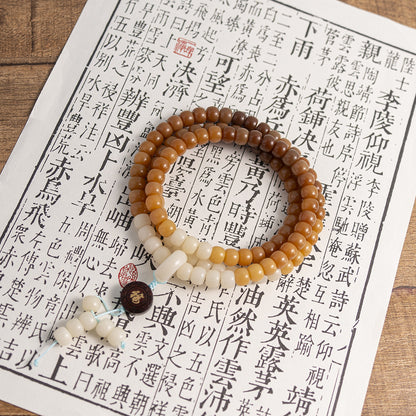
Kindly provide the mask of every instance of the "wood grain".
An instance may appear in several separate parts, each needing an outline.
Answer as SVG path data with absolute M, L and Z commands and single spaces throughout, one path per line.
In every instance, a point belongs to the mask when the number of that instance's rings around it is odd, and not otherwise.
M 86 1 L 84 0 L 0 0 L 0 170 L 2 169 L 27 119 L 31 109 L 50 71 L 69 35 Z M 363 411 L 363 416 L 407 416 L 416 415 L 416 303 L 416 263 L 414 258 L 416 251 L 416 207 L 414 207 L 395 282 L 385 324 L 371 378 Z M 388 17 L 400 23 L 416 28 L 416 5 L 414 0 L 344 0 L 345 3 Z M 33 414 L 0 401 L 0 416 L 27 416 Z

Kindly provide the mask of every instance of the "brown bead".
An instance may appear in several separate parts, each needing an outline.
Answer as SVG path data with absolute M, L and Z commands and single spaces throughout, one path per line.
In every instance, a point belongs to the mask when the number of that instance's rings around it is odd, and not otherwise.
M 307 211 L 302 211 L 300 215 L 299 216 L 299 221 L 302 222 L 306 222 L 310 224 L 312 226 L 315 224 L 316 220 L 316 214 L 311 211 L 305 210 Z
M 270 162 L 270 165 L 273 170 L 277 172 L 283 167 L 283 163 L 280 158 L 276 158 L 274 156 Z
M 139 164 L 133 164 L 131 168 L 130 169 L 130 176 L 134 177 L 138 176 L 139 177 L 145 177 L 147 173 L 147 169 L 148 170 L 146 166 Z
M 143 213 L 147 213 L 148 211 L 144 202 L 136 202 L 132 204 L 131 203 L 130 210 L 132 215 L 135 216 Z
M 302 210 L 307 210 L 311 211 L 315 213 L 318 211 L 319 207 L 319 203 L 316 199 L 312 198 L 306 198 L 305 200 L 304 198 L 301 204 Z
M 148 172 L 147 177 L 148 182 L 157 182 L 162 184 L 163 183 L 165 179 L 165 175 L 164 172 L 158 169 L 152 169 Z
M 208 130 L 209 128 L 210 127 L 216 124 L 211 122 L 207 122 L 205 123 L 204 123 L 203 127 Z
M 294 266 L 296 267 L 300 265 L 303 261 L 304 260 L 304 256 L 301 251 L 298 251 L 297 255 L 291 260 Z
M 236 111 L 233 115 L 231 122 L 231 123 L 239 126 L 243 126 L 245 121 L 246 117 L 245 113 L 240 111 Z
M 292 176 L 292 173 L 290 167 L 284 166 L 278 172 L 279 177 L 282 181 L 286 181 L 287 180 Z
M 316 215 L 317 219 L 322 220 L 325 218 L 326 212 L 324 208 L 322 207 L 320 207 L 316 213 Z
M 188 131 L 192 132 L 193 134 L 197 129 L 201 128 L 201 125 L 197 124 L 194 124 L 188 127 Z
M 298 176 L 308 171 L 309 167 L 309 164 L 307 160 L 303 158 L 299 158 L 292 166 L 291 164 L 291 169 L 294 175 Z
M 318 197 L 318 192 L 317 188 L 313 185 L 306 185 L 301 188 L 301 192 L 302 198 L 306 199 L 307 198 L 312 198 L 317 199 Z
M 284 183 L 285 190 L 288 192 L 298 189 L 298 185 L 296 177 L 292 176 L 291 177 L 287 179 Z
M 146 178 L 142 177 L 131 177 L 129 180 L 128 184 L 128 188 L 131 190 L 140 189 L 144 189 L 146 185 Z
M 207 119 L 208 122 L 212 122 L 214 123 L 218 122 L 220 116 L 220 112 L 218 108 L 214 106 L 211 106 L 206 109 Z
M 234 272 L 235 277 L 235 281 L 236 285 L 243 286 L 244 286 L 250 283 L 250 278 L 248 270 L 245 268 L 237 268 Z
M 309 172 L 304 173 L 299 176 L 298 177 L 298 183 L 301 187 L 309 185 L 314 185 L 315 181 L 315 179 L 313 175 L 308 171 Z
M 220 122 L 227 124 L 230 124 L 232 119 L 233 113 L 231 109 L 225 107 L 220 110 L 220 114 L 219 118 Z
M 285 139 L 281 138 L 276 140 L 273 148 L 272 151 L 273 156 L 277 157 L 282 158 L 287 151 L 289 150 L 290 146 Z
M 160 208 L 164 207 L 164 199 L 161 195 L 157 194 L 152 194 L 148 196 L 147 196 L 145 201 L 147 209 L 150 211 L 152 211 L 158 208 Z
M 163 237 L 168 237 L 173 234 L 176 229 L 176 226 L 174 222 L 169 219 L 166 219 L 158 225 L 157 230 L 159 234 Z
M 280 234 L 277 234 L 271 238 L 271 242 L 272 240 L 276 245 L 277 248 L 281 248 L 280 247 L 287 239 L 286 237 Z
M 287 261 L 289 262 L 284 266 L 281 269 L 281 271 L 282 275 L 286 275 L 292 272 L 294 268 L 294 266 L 292 262 L 291 261 Z
M 139 151 L 141 151 L 147 153 L 151 156 L 153 156 L 157 149 L 157 146 L 153 143 L 147 140 L 140 144 Z
M 200 107 L 193 109 L 194 121 L 195 123 L 202 124 L 206 122 L 207 117 L 205 109 L 201 107 Z
M 162 157 L 155 157 L 154 159 L 153 157 L 151 164 L 151 168 L 154 168 L 162 170 L 165 174 L 166 173 L 168 172 L 170 168 L 170 164 L 168 160 Z
M 230 248 L 225 250 L 224 264 L 227 266 L 234 266 L 238 264 L 239 260 L 239 254 L 238 250 Z
M 251 249 L 252 255 L 252 260 L 254 263 L 258 263 L 266 257 L 264 249 L 261 247 L 256 246 Z M 240 255 L 241 257 L 241 254 Z
M 271 129 L 270 130 L 270 126 L 266 123 L 262 122 L 257 125 L 256 130 L 260 131 L 260 132 L 262 135 L 263 136 L 269 133 Z
M 318 233 L 314 231 L 312 231 L 310 236 L 307 239 L 308 242 L 312 245 L 316 244 L 319 238 Z
M 247 270 L 249 274 L 250 280 L 253 282 L 258 282 L 262 280 L 264 276 L 264 271 L 263 267 L 259 264 L 258 263 L 254 263 L 247 267 Z
M 244 122 L 244 124 L 243 126 L 250 131 L 256 128 L 258 123 L 258 119 L 256 117 L 252 116 L 247 116 L 247 117 Z
M 169 142 L 169 146 L 173 148 L 177 153 L 180 156 L 184 154 L 186 152 L 187 148 L 186 144 L 182 139 L 176 138 Z
M 282 225 L 278 231 L 278 235 L 279 234 L 283 236 L 287 239 L 288 236 L 292 233 L 293 229 L 294 228 L 288 225 L 284 224 L 285 225 Z
M 321 182 L 320 183 L 317 179 L 315 182 L 315 186 L 318 190 L 321 194 L 323 190 Z
M 311 253 L 313 248 L 312 244 L 307 241 L 305 245 L 301 250 L 301 251 L 305 258 L 306 257 Z
M 311 168 L 310 167 L 309 172 L 314 176 L 315 182 L 317 179 L 317 174 L 315 170 Z
M 251 250 L 246 248 L 244 248 L 239 250 L 239 260 L 238 264 L 241 266 L 247 266 L 251 264 L 253 260 L 253 254 Z
M 300 203 L 291 203 L 288 208 L 287 213 L 289 215 L 296 215 L 298 216 L 302 210 L 301 205 Z
M 271 240 L 267 242 L 266 242 L 261 246 L 265 252 L 266 257 L 270 257 L 271 254 L 278 249 L 277 245 Z
M 269 164 L 273 157 L 270 153 L 266 152 L 262 151 L 259 156 L 262 161 L 266 164 Z
M 134 157 L 134 163 L 136 164 L 140 164 L 146 166 L 147 166 L 150 164 L 151 158 L 149 154 L 145 152 L 137 152 Z
M 224 261 L 225 255 L 225 250 L 221 247 L 217 246 L 213 246 L 210 258 L 209 260 L 213 263 L 216 264 L 222 263 Z
M 169 163 L 172 164 L 176 161 L 178 157 L 178 153 L 171 147 L 166 147 L 160 151 L 160 156 L 168 160 Z
M 153 143 L 157 146 L 160 146 L 163 142 L 165 138 L 162 133 L 156 130 L 152 130 L 147 136 L 147 140 Z
M 151 222 L 156 226 L 167 219 L 168 219 L 168 215 L 166 209 L 161 207 L 151 211 L 149 215 Z
M 294 203 L 301 202 L 302 199 L 300 190 L 298 189 L 295 190 L 288 193 L 288 200 L 289 204 Z
M 129 201 L 131 204 L 137 202 L 144 202 L 146 198 L 146 194 L 144 190 L 142 189 L 138 189 L 131 191 L 129 194 Z
M 319 203 L 321 207 L 325 204 L 325 196 L 324 198 L 323 194 L 319 193 L 318 198 L 317 198 Z
M 288 225 L 292 227 L 294 227 L 298 221 L 298 216 L 296 215 L 287 215 L 283 223 L 283 224 Z
M 209 140 L 209 136 L 208 132 L 205 128 L 201 128 L 201 127 L 194 131 L 194 133 L 197 138 L 198 144 L 201 145 L 206 144 Z
M 154 157 L 159 157 L 161 152 L 163 152 L 161 151 L 167 147 L 167 145 L 166 147 L 163 143 L 162 145 L 158 147 L 155 153 Z
M 263 268 L 264 272 L 264 274 L 268 276 L 273 274 L 277 271 L 277 267 L 275 262 L 270 258 L 266 258 L 262 260 L 261 259 L 260 264 Z
M 198 142 L 197 138 L 195 134 L 191 132 L 188 132 L 183 135 L 182 139 L 185 143 L 188 149 L 194 148 L 198 143 Z
M 225 126 L 227 127 L 224 127 L 222 135 L 224 135 L 223 136 L 222 140 L 226 143 L 231 143 L 235 141 L 236 137 L 236 131 L 233 127 L 229 126 Z
M 163 122 L 159 124 L 156 129 L 158 131 L 162 134 L 164 138 L 167 138 L 173 134 L 173 130 L 172 126 L 168 123 L 167 122 Z
M 260 145 L 262 138 L 262 137 L 261 133 L 257 130 L 252 130 L 249 132 L 247 144 L 251 147 L 254 148 L 258 148 L 259 144 Z
M 231 127 L 229 126 L 228 125 L 224 123 L 218 122 L 216 125 L 221 128 L 222 132 L 223 131 L 225 127 Z
M 272 148 L 273 149 L 276 139 L 272 136 L 273 135 L 267 134 L 262 137 L 262 138 L 259 146 L 260 150 L 267 152 L 271 152 Z
M 193 113 L 190 111 L 183 111 L 180 115 L 181 118 L 185 127 L 190 126 L 195 123 L 195 121 Z
M 222 139 L 222 131 L 220 127 L 216 125 L 214 125 L 208 128 L 209 139 L 211 143 L 217 143 L 221 141 Z
M 176 115 L 171 115 L 173 116 L 169 117 L 167 121 L 171 126 L 173 130 L 173 131 L 177 131 L 183 128 L 183 122 L 180 116 Z
M 282 271 L 282 267 L 286 266 L 289 261 L 289 260 L 285 253 L 279 250 L 275 251 L 270 257 L 276 264 L 277 268 L 281 269 Z
M 239 145 L 246 145 L 249 138 L 249 133 L 247 129 L 240 127 L 239 126 L 236 130 L 236 132 L 235 143 Z
M 273 135 L 276 139 L 280 139 L 281 138 L 281 134 L 277 131 L 275 130 L 271 130 L 270 129 L 269 134 Z
M 300 151 L 296 148 L 290 148 L 285 154 L 282 158 L 283 163 L 288 166 L 292 166 L 301 156 L 301 155 Z
M 306 239 L 304 235 L 298 232 L 293 232 L 295 233 L 290 234 L 288 238 L 288 242 L 292 243 L 298 250 L 300 250 L 304 247 L 306 243 Z
M 290 242 L 286 242 L 278 249 L 285 253 L 289 260 L 291 260 L 297 255 L 298 251 L 297 247 L 293 244 Z
M 142 313 L 148 310 L 152 306 L 153 298 L 153 293 L 150 287 L 146 283 L 139 281 L 133 281 L 124 286 L 121 292 L 120 297 L 120 302 L 126 311 L 133 314 L 138 313 Z
M 301 221 L 297 223 L 294 228 L 294 231 L 299 233 L 303 235 L 307 239 L 310 235 L 312 231 L 312 227 L 309 223 Z
M 319 234 L 322 230 L 323 228 L 323 222 L 319 219 L 318 218 L 313 226 L 313 231 L 314 231 Z
M 187 133 L 188 131 L 189 133 L 189 128 L 183 128 L 174 133 L 174 136 L 178 138 L 181 138 L 182 140 L 183 135 Z
M 148 182 L 145 187 L 145 193 L 147 196 L 153 194 L 157 194 L 162 195 L 163 191 L 163 188 L 161 184 L 157 182 Z

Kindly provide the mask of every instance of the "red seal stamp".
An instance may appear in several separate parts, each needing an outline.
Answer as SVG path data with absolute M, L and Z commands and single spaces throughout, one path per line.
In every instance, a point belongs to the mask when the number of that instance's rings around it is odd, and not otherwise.
M 174 49 L 174 53 L 183 56 L 187 58 L 191 58 L 193 53 L 196 46 L 196 43 L 183 38 L 178 38 Z
M 120 286 L 124 288 L 127 284 L 136 281 L 138 277 L 138 274 L 136 266 L 132 263 L 128 263 L 120 269 L 118 276 Z

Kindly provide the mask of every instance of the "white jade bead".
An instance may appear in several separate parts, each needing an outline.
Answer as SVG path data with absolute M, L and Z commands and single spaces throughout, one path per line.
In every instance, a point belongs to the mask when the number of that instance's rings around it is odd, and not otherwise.
M 199 243 L 198 239 L 192 236 L 187 236 L 182 245 L 181 248 L 185 253 L 189 255 L 193 255 L 196 251 L 198 249 Z
M 219 288 L 220 284 L 220 271 L 216 270 L 208 270 L 206 274 L 205 283 L 208 288 L 215 289 Z
M 66 327 L 59 327 L 54 331 L 53 335 L 55 339 L 59 344 L 61 346 L 65 346 L 69 345 L 72 341 L 72 336 L 71 334 Z
M 171 251 L 166 247 L 162 245 L 162 246 L 155 250 L 153 254 L 153 260 L 156 266 L 159 266 L 171 253 Z
M 72 337 L 78 337 L 84 334 L 85 332 L 84 328 L 80 320 L 76 318 L 74 318 L 67 321 L 66 326 Z
M 154 275 L 157 281 L 161 282 L 165 282 L 169 280 L 169 279 L 181 266 L 187 262 L 187 255 L 181 250 L 176 250 L 160 264 L 154 272 Z
M 177 270 L 176 275 L 176 277 L 184 281 L 188 281 L 190 280 L 190 276 L 193 269 L 193 266 L 189 263 L 188 262 L 184 264 Z
M 235 276 L 233 271 L 229 270 L 224 270 L 220 272 L 221 287 L 224 288 L 233 288 L 235 285 Z
M 195 266 L 199 260 L 199 258 L 197 256 L 193 254 L 194 255 L 188 255 L 188 261 L 191 265 Z
M 143 243 L 151 237 L 156 235 L 155 229 L 150 225 L 145 225 L 138 230 L 138 237 L 141 243 Z
M 213 263 L 211 261 L 207 260 L 199 260 L 196 264 L 196 266 L 202 267 L 206 269 L 206 270 L 210 270 L 212 267 Z
M 212 247 L 209 243 L 205 242 L 201 242 L 196 252 L 197 257 L 202 260 L 207 260 L 210 258 L 212 251 Z
M 271 275 L 268 275 L 267 278 L 269 281 L 275 281 L 279 280 L 282 276 L 282 274 L 280 270 L 281 269 L 277 269 L 276 272 Z
M 144 213 L 143 214 L 139 214 L 134 217 L 133 222 L 134 225 L 136 229 L 137 230 L 141 229 L 143 226 L 147 225 L 151 225 L 151 222 L 150 217 L 148 214 Z
M 77 318 L 80 320 L 80 321 L 85 330 L 87 331 L 91 330 L 95 328 L 97 324 L 97 320 L 96 319 L 92 313 L 88 311 L 84 312 Z
M 224 263 L 220 263 L 218 264 L 213 264 L 212 269 L 213 270 L 217 270 L 221 272 L 226 270 L 227 268 Z
M 119 348 L 126 337 L 126 333 L 123 329 L 119 327 L 114 327 L 110 332 L 107 337 L 107 339 L 110 345 L 115 348 Z
M 187 234 L 186 233 L 183 229 L 177 228 L 173 233 L 171 236 L 165 238 L 164 241 L 168 246 L 172 246 L 177 248 L 181 247 L 182 244 L 186 238 Z
M 82 307 L 84 311 L 91 311 L 96 312 L 100 309 L 101 305 L 101 303 L 100 299 L 96 296 L 89 295 L 91 296 L 85 296 L 82 301 Z
M 114 322 L 112 320 L 106 319 L 107 320 L 102 320 L 97 324 L 96 328 L 96 332 L 100 337 L 104 337 L 108 336 L 115 326 Z
M 190 278 L 191 283 L 192 283 L 195 285 L 201 285 L 204 283 L 206 274 L 206 269 L 205 269 L 201 267 L 194 267 L 191 273 Z
M 152 236 L 143 243 L 145 249 L 149 254 L 153 254 L 158 248 L 162 247 L 162 242 L 158 237 L 154 236 Z

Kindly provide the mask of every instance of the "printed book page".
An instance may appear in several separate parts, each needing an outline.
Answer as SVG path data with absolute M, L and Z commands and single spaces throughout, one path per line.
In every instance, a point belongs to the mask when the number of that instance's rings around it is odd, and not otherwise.
M 406 181 L 415 173 L 414 116 L 416 89 L 416 31 L 335 1 L 224 0 L 212 3 L 199 0 L 106 0 L 89 0 L 38 100 L 0 179 L 0 192 L 8 197 L 0 205 L 0 398 L 43 415 L 76 415 L 91 414 L 206 416 L 360 415 L 415 195 L 415 181 Z M 92 331 L 73 340 L 70 346 L 52 348 L 36 368 L 32 360 L 52 343 L 54 330 L 81 312 L 82 296 L 96 294 L 111 307 L 118 307 L 122 279 L 152 280 L 155 266 L 139 242 L 130 213 L 128 181 L 134 154 L 149 132 L 175 112 L 212 105 L 241 110 L 265 122 L 290 140 L 309 160 L 323 186 L 327 212 L 322 233 L 311 254 L 293 272 L 279 280 L 229 289 L 210 290 L 175 279 L 157 287 L 152 308 L 143 315 L 122 315 L 112 320 L 127 332 L 125 349 L 114 349 Z M 287 194 L 277 174 L 249 147 L 219 143 L 195 147 L 179 158 L 166 176 L 164 195 L 170 219 L 193 236 L 226 247 L 242 248 L 261 245 L 275 235 L 286 216 Z

